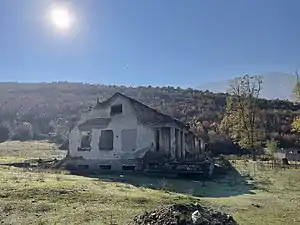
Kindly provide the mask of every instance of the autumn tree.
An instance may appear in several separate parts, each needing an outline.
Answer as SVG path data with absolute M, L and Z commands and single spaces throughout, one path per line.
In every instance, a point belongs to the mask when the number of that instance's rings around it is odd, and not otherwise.
M 300 100 L 300 88 L 299 75 L 297 70 L 295 73 L 295 74 L 297 78 L 297 81 L 293 91 L 297 104 Z M 296 116 L 293 120 L 292 125 L 291 123 L 291 128 L 292 132 L 298 132 L 299 134 L 300 130 L 300 116 Z
M 260 93 L 262 89 L 262 78 L 259 76 L 254 76 L 244 75 L 243 77 L 237 78 L 234 80 L 230 86 L 229 95 L 227 99 L 226 108 L 226 113 L 223 119 L 222 118 L 220 129 L 225 132 L 242 148 L 251 150 L 253 158 L 253 160 L 256 160 L 257 150 L 260 145 L 260 139 L 263 134 L 259 116 L 260 110 L 257 104 Z
M 292 124 L 291 123 L 292 132 L 300 132 L 300 116 L 298 116 L 294 118 Z
M 299 74 L 297 70 L 295 73 L 297 80 L 296 84 L 293 90 L 294 96 L 297 102 L 300 101 L 300 89 Z

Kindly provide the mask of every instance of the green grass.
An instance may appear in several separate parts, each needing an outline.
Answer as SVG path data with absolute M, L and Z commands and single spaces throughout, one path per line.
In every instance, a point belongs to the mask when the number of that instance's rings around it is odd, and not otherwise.
M 201 201 L 205 204 L 210 205 L 232 214 L 239 224 L 246 225 L 254 224 L 263 225 L 271 224 L 278 225 L 288 224 L 293 225 L 300 224 L 300 169 L 278 170 L 264 169 L 254 170 L 251 163 L 244 163 L 237 161 L 235 165 L 241 175 L 233 173 L 215 182 L 207 182 L 204 187 L 201 182 L 197 182 L 180 180 L 149 178 L 141 176 L 116 176 L 86 177 L 70 175 L 64 171 L 33 171 L 4 166 L 0 167 L 0 221 L 4 224 L 109 224 L 114 223 L 119 225 L 126 224 L 138 213 L 165 204 L 180 202 L 192 202 Z M 13 142 L 0 144 L 0 157 L 3 162 L 36 158 L 43 158 L 60 157 L 63 153 L 57 150 L 55 146 L 43 142 L 36 143 L 32 142 L 26 143 Z M 112 177 L 123 182 L 111 182 Z
M 300 224 L 300 217 L 299 213 L 300 203 L 300 169 L 288 169 L 284 170 L 274 169 L 254 169 L 250 162 L 247 166 L 244 164 L 240 164 L 236 165 L 241 174 L 245 173 L 252 178 L 249 182 L 255 186 L 252 190 L 254 194 L 247 194 L 223 198 L 207 198 L 206 200 L 215 203 L 224 205 L 233 215 L 239 223 L 247 225 L 254 224 L 266 225 L 269 224 L 277 225 L 290 224 Z M 252 204 L 261 206 L 259 208 L 252 205 Z
M 63 174 L 40 173 L 29 172 L 19 169 L 14 169 L 10 167 L 6 167 L 0 169 L 0 219 L 8 224 L 12 223 L 17 225 L 21 222 L 24 224 L 67 224 L 68 220 L 72 224 L 109 224 L 112 219 L 120 224 L 126 224 L 136 214 L 144 210 L 167 203 L 193 201 L 192 197 L 148 189 L 142 188 L 137 188 L 128 184 L 105 182 L 95 178 L 87 178 Z

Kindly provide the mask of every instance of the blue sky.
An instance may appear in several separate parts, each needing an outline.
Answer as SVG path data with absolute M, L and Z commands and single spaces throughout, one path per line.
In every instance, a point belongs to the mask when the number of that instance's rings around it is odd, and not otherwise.
M 196 86 L 207 82 L 221 80 L 234 77 L 246 73 L 261 73 L 275 71 L 292 72 L 299 67 L 300 53 L 300 24 L 299 15 L 300 1 L 296 0 L 155 0 L 77 0 L 70 1 L 33 0 L 0 0 L 0 81 L 40 82 L 45 81 L 76 81 L 94 83 L 134 85 L 155 85 Z M 45 17 L 50 6 L 58 2 L 66 2 L 72 6 L 72 11 L 76 18 L 76 25 L 66 36 L 54 31 Z

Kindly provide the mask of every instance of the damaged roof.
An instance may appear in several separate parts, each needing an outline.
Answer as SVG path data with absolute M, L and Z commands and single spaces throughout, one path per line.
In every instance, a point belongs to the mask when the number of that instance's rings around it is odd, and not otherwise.
M 177 119 L 170 116 L 162 113 L 138 101 L 121 93 L 117 92 L 113 96 L 102 102 L 97 101 L 97 105 L 93 108 L 96 109 L 101 108 L 108 104 L 112 100 L 117 97 L 120 96 L 129 100 L 136 114 L 139 121 L 145 123 L 157 124 L 166 123 L 174 123 L 179 126 L 184 128 L 189 129 L 189 126 L 182 122 Z
M 81 130 L 99 129 L 103 129 L 106 128 L 111 121 L 111 118 L 97 118 L 93 119 L 90 119 L 78 125 L 78 129 Z

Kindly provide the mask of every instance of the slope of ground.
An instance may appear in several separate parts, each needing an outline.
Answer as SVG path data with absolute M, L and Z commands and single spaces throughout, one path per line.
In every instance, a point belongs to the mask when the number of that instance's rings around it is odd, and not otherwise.
M 74 176 L 62 171 L 33 171 L 8 167 L 0 167 L 0 221 L 5 224 L 127 224 L 137 215 L 145 211 L 150 211 L 154 208 L 167 204 L 182 203 L 193 203 L 198 202 L 204 205 L 215 207 L 219 210 L 232 214 L 240 225 L 265 225 L 269 224 L 280 225 L 288 224 L 295 225 L 300 223 L 299 209 L 300 205 L 300 183 L 299 170 L 293 169 L 279 170 L 263 169 L 255 170 L 250 162 L 236 162 L 235 165 L 240 173 L 231 174 L 214 182 L 201 183 L 193 181 L 162 179 L 131 176 L 119 176 L 119 181 L 112 176 L 90 177 Z M 16 154 L 18 159 L 36 158 L 38 149 L 44 149 L 43 156 L 47 158 L 52 157 L 56 150 L 58 157 L 61 153 L 55 149 L 49 149 L 45 143 L 40 143 L 38 148 L 32 143 L 24 143 L 19 148 L 16 143 L 5 143 L 6 149 L 2 147 L 0 151 L 2 161 L 13 160 L 8 157 L 12 149 L 13 158 Z M 33 150 L 33 157 L 29 155 Z

